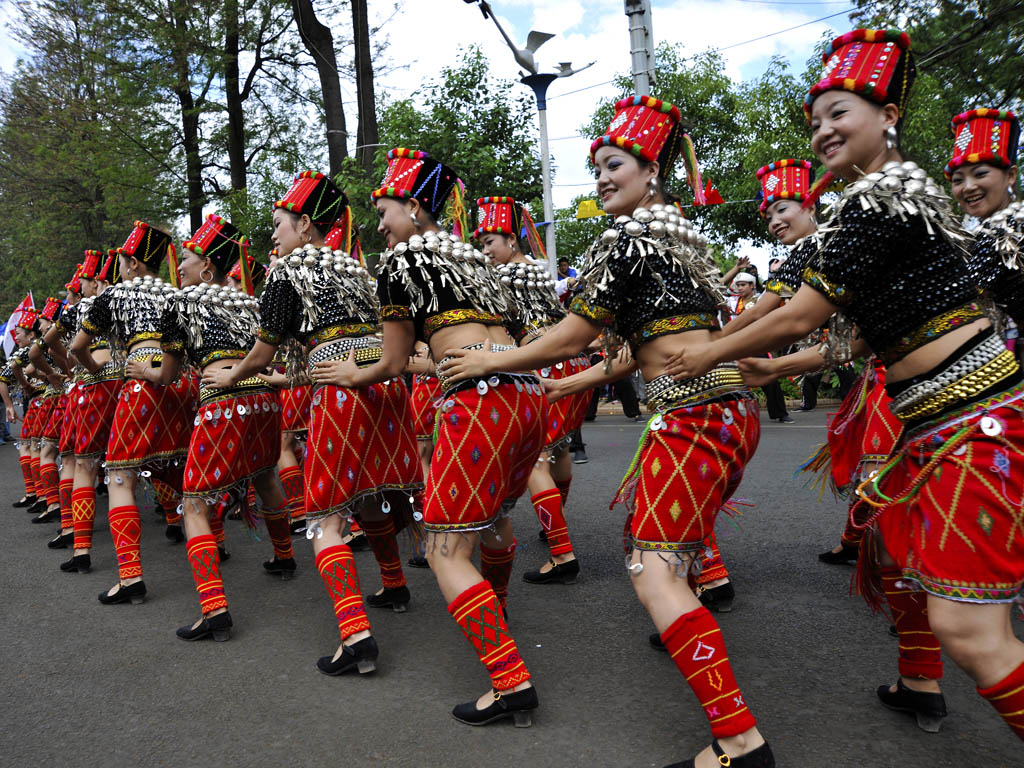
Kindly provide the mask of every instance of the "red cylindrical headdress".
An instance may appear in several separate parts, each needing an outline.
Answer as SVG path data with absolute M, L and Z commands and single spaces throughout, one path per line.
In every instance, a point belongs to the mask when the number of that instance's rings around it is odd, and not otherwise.
M 458 177 L 454 170 L 421 151 L 402 148 L 395 148 L 387 153 L 388 165 L 379 187 L 371 193 L 371 199 L 376 200 L 383 197 L 402 199 L 416 198 L 435 219 L 440 218 L 448 201 L 458 186 Z
M 292 185 L 284 197 L 274 203 L 272 207 L 284 209 L 298 215 L 308 215 L 311 221 L 323 232 L 329 230 L 329 225 L 336 221 L 348 206 L 347 196 L 334 183 L 330 178 L 321 173 L 307 170 L 295 177 Z
M 953 155 L 945 169 L 947 180 L 956 169 L 965 164 L 985 163 L 1005 168 L 1015 165 L 1020 137 L 1020 125 L 1013 111 L 980 108 L 961 113 L 952 119 L 952 129 L 954 140 Z
M 103 256 L 103 251 L 95 250 L 84 250 L 84 260 L 81 266 L 81 272 L 80 276 L 89 279 L 95 279 L 98 270 L 102 262 Z
M 881 104 L 893 103 L 897 106 L 900 116 L 904 115 L 916 69 L 911 51 L 911 42 L 908 35 L 898 30 L 879 30 L 857 29 L 836 38 L 825 50 L 822 57 L 824 68 L 819 81 L 811 89 L 804 103 L 805 117 L 810 121 L 812 105 L 817 96 L 829 90 L 845 90 Z
M 164 231 L 153 228 L 144 221 L 136 221 L 132 230 L 119 252 L 129 257 L 133 257 L 142 262 L 153 271 L 157 271 L 164 258 L 173 246 L 172 236 Z
M 813 182 L 814 176 L 811 163 L 803 160 L 785 159 L 764 166 L 755 173 L 761 184 L 760 197 L 761 195 L 760 211 L 763 217 L 767 208 L 777 200 L 789 199 L 801 202 L 805 200 Z
M 39 317 L 39 313 L 32 309 L 24 309 L 22 312 L 16 324 L 20 328 L 27 330 L 34 330 L 34 327 Z
M 666 179 L 679 155 L 682 144 L 682 132 L 679 128 L 681 117 L 679 109 L 670 103 L 648 96 L 635 96 L 618 101 L 615 107 L 615 115 L 604 135 L 595 140 L 591 145 L 590 156 L 594 160 L 597 150 L 604 146 L 615 146 L 650 162 L 660 162 L 659 175 Z
M 53 297 L 48 297 L 46 304 L 40 313 L 40 316 L 52 322 L 55 322 L 63 306 L 63 302 L 60 300 Z

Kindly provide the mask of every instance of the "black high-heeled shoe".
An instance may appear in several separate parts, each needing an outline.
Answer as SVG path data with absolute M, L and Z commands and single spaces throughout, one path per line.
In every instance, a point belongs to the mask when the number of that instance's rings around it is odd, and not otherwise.
M 649 642 L 651 646 L 657 650 L 667 652 L 667 648 L 663 643 L 661 639 L 660 633 L 654 632 L 649 635 Z
M 186 625 L 176 630 L 176 635 L 183 640 L 194 641 L 210 637 L 216 642 L 223 642 L 230 639 L 230 629 L 233 625 L 230 613 L 226 611 L 223 613 L 211 616 L 205 616 L 197 626 Z
M 379 655 L 379 650 L 374 638 L 370 636 L 351 645 L 344 646 L 342 654 L 335 661 L 332 656 L 321 657 L 316 664 L 318 671 L 328 676 L 338 676 L 354 668 L 358 670 L 358 674 L 367 674 L 376 671 L 376 661 Z
M 538 533 L 537 537 L 539 541 L 543 543 L 547 543 L 548 539 L 546 530 L 542 528 Z
M 31 520 L 31 524 L 42 524 L 51 522 L 59 518 L 60 514 L 60 507 L 53 507 L 55 508 L 45 510 L 39 515 Z
M 825 552 L 818 555 L 819 561 L 828 564 L 836 565 L 856 563 L 859 555 L 859 547 L 846 545 L 844 543 L 840 552 L 835 552 L 831 550 Z
M 523 580 L 528 583 L 535 584 L 543 584 L 558 583 L 568 585 L 575 584 L 580 570 L 578 558 L 556 565 L 553 560 L 549 561 L 553 567 L 546 572 L 539 570 L 523 573 Z
M 280 576 L 281 580 L 291 580 L 295 575 L 297 568 L 294 558 L 283 559 L 276 556 L 270 561 L 264 561 L 263 566 L 267 574 Z
M 776 764 L 771 748 L 767 742 L 757 748 L 739 756 L 729 756 L 720 745 L 717 740 L 713 740 L 711 747 L 720 764 L 734 768 L 774 768 Z M 665 768 L 695 768 L 695 760 L 691 759 L 665 766 Z
M 25 509 L 26 513 L 33 515 L 38 515 L 46 511 L 47 503 L 45 497 L 37 497 L 33 503 Z
M 697 595 L 701 603 L 707 608 L 715 612 L 726 613 L 732 611 L 733 603 L 735 595 L 735 591 L 732 582 L 727 583 L 710 589 L 700 588 Z
M 185 536 L 181 524 L 167 524 L 165 531 L 165 538 L 174 543 L 180 543 L 185 540 Z
M 67 549 L 73 542 L 74 536 L 73 531 L 69 533 L 58 533 L 57 536 L 50 540 L 47 545 L 50 549 Z
M 535 688 L 531 687 L 517 692 L 509 692 L 493 691 L 494 701 L 484 709 L 477 709 L 476 700 L 457 705 L 452 711 L 453 717 L 460 722 L 474 726 L 483 726 L 495 721 L 511 717 L 515 727 L 528 727 L 532 725 L 532 711 L 538 708 L 539 702 Z
M 74 555 L 68 560 L 60 564 L 60 570 L 67 573 L 88 573 L 91 569 L 91 558 L 89 553 L 79 555 Z
M 411 567 L 425 569 L 429 569 L 430 567 L 429 563 L 426 557 L 422 555 L 417 555 L 409 558 L 407 564 Z
M 890 709 L 915 715 L 917 726 L 928 733 L 939 733 L 942 719 L 946 717 L 948 713 L 943 694 L 939 693 L 915 691 L 906 686 L 900 678 L 897 682 L 897 690 L 893 693 L 888 685 L 880 686 L 877 690 L 877 694 L 882 704 Z
M 146 593 L 146 587 L 143 581 L 139 581 L 126 586 L 118 584 L 118 589 L 112 594 L 105 592 L 100 593 L 98 598 L 101 603 L 107 605 L 119 604 L 129 602 L 134 605 L 140 604 L 144 601 Z
M 218 555 L 220 563 L 224 563 L 231 558 L 231 554 L 222 546 L 218 545 Z
M 36 503 L 37 499 L 36 495 L 27 495 L 22 497 L 19 501 L 12 503 L 12 507 L 17 508 L 28 508 Z
M 395 613 L 399 613 L 406 612 L 408 604 L 412 598 L 408 586 L 404 585 L 396 588 L 385 588 L 379 593 L 367 596 L 366 603 L 371 606 L 380 608 L 391 607 Z

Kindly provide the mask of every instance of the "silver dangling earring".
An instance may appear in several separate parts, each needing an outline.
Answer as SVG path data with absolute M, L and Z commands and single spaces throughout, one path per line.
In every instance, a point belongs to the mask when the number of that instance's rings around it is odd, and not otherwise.
M 409 216 L 416 229 L 419 229 L 421 225 L 420 224 L 415 214 L 410 212 Z
M 654 197 L 658 192 L 658 187 L 656 178 L 652 178 L 649 182 L 649 197 Z
M 200 278 L 203 283 L 210 283 L 213 278 L 213 274 L 212 270 L 208 268 L 204 268 L 200 273 Z M 208 272 L 210 277 L 204 277 L 204 274 Z
M 889 126 L 886 130 L 885 134 L 887 147 L 890 151 L 896 149 L 898 142 L 898 134 L 895 126 Z

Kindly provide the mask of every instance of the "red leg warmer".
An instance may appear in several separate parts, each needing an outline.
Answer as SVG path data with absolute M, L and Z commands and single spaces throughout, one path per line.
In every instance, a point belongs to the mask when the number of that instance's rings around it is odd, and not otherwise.
M 59 480 L 59 499 L 61 514 L 61 530 L 65 531 L 73 528 L 72 492 L 74 483 L 73 478 L 67 478 Z
M 702 553 L 700 558 L 701 568 L 697 581 L 699 585 L 707 584 L 720 579 L 729 579 L 729 574 L 725 566 L 720 552 L 717 546 L 716 536 L 712 534 L 709 541 L 709 550 Z
M 390 517 L 380 521 L 363 521 L 362 527 L 380 569 L 382 586 L 386 588 L 396 588 L 406 585 L 400 554 L 393 522 Z
M 508 630 L 497 598 L 488 581 L 481 581 L 457 596 L 448 607 L 450 613 L 459 625 L 467 639 L 474 648 L 491 677 L 493 689 L 508 690 L 528 680 L 530 675 Z
M 202 613 L 206 614 L 221 608 L 227 608 L 228 604 L 225 594 L 219 566 L 219 555 L 214 535 L 206 534 L 190 538 L 187 543 L 187 554 L 200 601 Z
M 516 542 L 514 537 L 511 546 L 501 549 L 493 549 L 481 544 L 481 573 L 484 579 L 488 582 L 501 606 L 505 607 L 507 603 L 508 586 L 511 575 L 516 547 Z
M 560 555 L 572 552 L 572 548 L 563 511 L 563 504 L 560 491 L 557 487 L 539 493 L 531 497 L 531 501 L 535 509 L 538 519 L 547 535 L 547 541 L 551 555 Z
M 346 545 L 337 545 L 323 550 L 316 556 L 316 567 L 333 602 L 342 640 L 358 632 L 370 629 L 370 623 L 365 613 L 355 561 L 351 549 Z
M 712 735 L 716 738 L 735 736 L 755 726 L 756 722 L 748 707 L 735 679 L 721 632 L 710 612 L 703 606 L 678 618 L 661 636 L 664 645 L 697 697 L 711 725 Z
M 940 643 L 931 630 L 927 615 L 927 601 L 925 593 L 913 591 L 907 587 L 897 585 L 901 578 L 901 572 L 898 567 L 881 569 L 882 585 L 899 638 L 899 651 L 898 670 L 901 677 L 938 680 L 942 678 L 943 666 Z
M 283 491 L 289 507 L 291 519 L 300 519 L 305 516 L 304 497 L 304 479 L 301 469 L 297 466 L 290 466 L 281 470 L 279 474 Z
M 262 513 L 273 548 L 274 556 L 280 559 L 290 559 L 294 557 L 289 522 L 289 510 L 286 502 L 276 509 L 263 509 Z
M 1004 679 L 992 687 L 985 689 L 978 688 L 978 693 L 990 702 L 1011 729 L 1020 739 L 1024 741 L 1024 664 L 1021 664 Z
M 110 529 L 114 545 L 121 579 L 125 579 L 142 576 L 142 570 L 140 558 L 140 548 L 141 528 L 138 507 L 134 505 L 113 508 L 108 514 Z
M 19 457 L 19 462 L 23 478 L 26 496 L 30 496 L 35 495 L 35 486 L 33 478 L 31 464 L 32 460 L 30 455 L 23 455 Z
M 74 549 L 90 549 L 92 545 L 93 528 L 96 511 L 96 496 L 94 486 L 73 489 L 71 502 L 74 533 Z

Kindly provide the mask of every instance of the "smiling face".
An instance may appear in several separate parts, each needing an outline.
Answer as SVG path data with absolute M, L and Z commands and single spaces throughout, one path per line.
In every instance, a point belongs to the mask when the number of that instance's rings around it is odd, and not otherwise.
M 203 282 L 208 282 L 211 278 L 203 281 L 203 274 L 208 276 L 214 271 L 208 259 L 200 256 L 192 250 L 184 249 L 178 267 L 178 272 L 181 288 L 199 284 Z
M 792 200 L 784 199 L 773 203 L 766 209 L 765 214 L 769 230 L 781 243 L 788 246 L 813 233 L 816 229 L 816 224 L 812 210 L 802 208 L 800 203 Z
M 749 281 L 740 281 L 736 280 L 733 284 L 735 291 L 742 301 L 751 297 L 754 291 L 754 283 Z
M 967 214 L 984 220 L 1011 203 L 1010 189 L 1017 174 L 1016 166 L 1004 170 L 988 164 L 979 163 L 962 165 L 953 172 L 951 179 L 952 193 L 963 211 Z
M 886 130 L 898 123 L 898 111 L 895 105 L 889 104 L 880 107 L 855 94 L 840 90 L 830 90 L 818 96 L 813 103 L 811 121 L 811 148 L 818 159 L 835 175 L 849 181 L 859 178 L 858 168 L 865 173 L 876 171 L 888 160 L 899 159 L 898 153 L 888 148 L 886 142 Z
M 404 201 L 389 197 L 380 197 L 375 202 L 378 218 L 378 226 L 377 231 L 384 236 L 387 243 L 387 247 L 392 248 L 400 242 L 407 242 L 412 235 L 420 231 L 413 218 L 419 210 L 419 204 L 416 200 Z
M 650 200 L 650 181 L 658 176 L 659 165 L 655 162 L 642 165 L 636 157 L 617 147 L 603 146 L 595 153 L 594 170 L 597 181 L 597 192 L 605 212 L 614 216 L 631 214 L 634 210 Z
M 26 346 L 32 341 L 28 331 L 21 327 L 16 327 L 15 334 L 15 340 L 17 345 L 22 347 Z
M 481 252 L 498 264 L 505 264 L 511 261 L 519 252 L 517 239 L 511 235 L 488 233 L 480 238 Z

